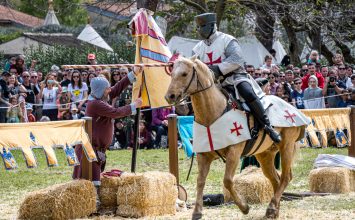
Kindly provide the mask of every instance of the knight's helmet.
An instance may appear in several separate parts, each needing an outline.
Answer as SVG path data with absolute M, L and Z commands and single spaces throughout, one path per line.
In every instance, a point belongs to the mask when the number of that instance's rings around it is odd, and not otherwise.
M 195 21 L 197 26 L 197 30 L 200 35 L 203 39 L 208 39 L 216 30 L 216 14 L 214 13 L 205 13 L 195 16 Z
M 155 12 L 157 10 L 157 6 L 159 2 L 159 0 L 137 0 L 137 9 L 144 8 L 149 10 L 153 12 Z

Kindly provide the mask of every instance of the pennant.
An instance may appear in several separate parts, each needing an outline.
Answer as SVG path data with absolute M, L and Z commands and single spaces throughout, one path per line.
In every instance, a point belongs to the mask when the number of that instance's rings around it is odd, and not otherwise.
M 76 155 L 73 147 L 70 147 L 67 143 L 63 148 L 64 151 L 66 156 L 67 160 L 69 166 L 76 166 L 80 164 Z
M 335 133 L 335 137 L 337 145 L 337 147 L 341 148 L 344 147 L 349 146 L 349 143 L 347 138 L 345 134 L 342 130 L 338 129 L 337 129 Z
M 87 144 L 82 144 L 82 148 L 86 156 L 88 161 L 90 162 L 97 161 L 97 159 L 96 155 L 91 146 L 85 145 Z
M 58 166 L 58 162 L 56 157 L 54 149 L 51 147 L 46 146 L 48 147 L 43 147 L 44 152 L 45 154 L 48 167 Z
M 172 55 L 168 47 L 164 37 L 154 19 L 145 9 L 141 8 L 135 15 L 130 23 L 130 26 L 132 30 L 132 34 L 136 39 L 136 51 L 135 62 L 136 64 L 141 63 L 147 64 L 152 63 L 167 63 Z M 149 106 L 154 108 L 168 105 L 164 97 L 169 85 L 171 81 L 171 77 L 166 72 L 164 67 L 150 67 L 144 69 L 143 73 L 137 76 L 137 81 L 133 84 L 132 95 L 134 100 L 139 97 L 142 98 L 144 108 Z
M 29 168 L 33 168 L 37 167 L 37 161 L 35 156 L 33 152 L 31 147 L 22 147 L 22 152 L 26 162 L 27 167 Z
M 6 149 L 4 146 L 1 152 L 0 152 L 2 159 L 4 163 L 4 166 L 6 170 L 12 170 L 17 168 L 17 164 L 14 157 L 13 156 L 9 149 Z

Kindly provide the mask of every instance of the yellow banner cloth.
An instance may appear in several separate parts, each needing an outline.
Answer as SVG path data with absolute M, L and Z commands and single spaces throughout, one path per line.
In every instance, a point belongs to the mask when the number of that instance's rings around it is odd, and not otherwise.
M 67 144 L 72 146 L 78 144 L 82 144 L 84 147 L 89 161 L 96 161 L 96 156 L 84 127 L 85 123 L 85 120 L 69 120 L 67 121 L 46 122 L 24 123 L 18 123 L 0 124 L 0 148 L 4 147 L 9 149 L 14 148 L 21 148 L 27 163 L 28 167 L 36 167 L 36 160 L 31 148 L 35 146 L 43 147 L 47 158 L 48 166 L 54 166 L 58 164 L 53 147 L 58 146 L 65 147 Z

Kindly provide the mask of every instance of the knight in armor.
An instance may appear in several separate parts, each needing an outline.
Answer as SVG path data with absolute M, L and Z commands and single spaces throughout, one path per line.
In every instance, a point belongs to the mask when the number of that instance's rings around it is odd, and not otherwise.
M 247 74 L 244 68 L 244 61 L 241 54 L 241 49 L 237 41 L 233 36 L 217 31 L 216 20 L 216 13 L 205 13 L 195 17 L 198 32 L 203 39 L 193 49 L 193 53 L 198 56 L 201 61 L 208 65 L 208 67 L 215 73 L 215 78 L 221 83 L 222 87 L 230 93 L 235 94 L 235 98 L 246 104 L 257 121 L 265 130 L 272 140 L 277 143 L 281 141 L 281 136 L 270 124 L 269 118 L 267 116 L 263 105 L 260 100 L 265 95 L 259 86 L 251 76 Z

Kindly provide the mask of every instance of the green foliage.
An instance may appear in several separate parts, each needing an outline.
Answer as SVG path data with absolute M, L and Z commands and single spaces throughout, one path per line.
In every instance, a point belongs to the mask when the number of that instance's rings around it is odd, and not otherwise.
M 22 35 L 22 32 L 18 31 L 14 32 L 13 32 L 5 34 L 0 34 L 0 44 L 10 41 L 19 37 Z
M 81 6 L 82 0 L 54 0 L 54 10 L 59 21 L 62 24 L 70 26 L 76 26 L 87 23 L 87 11 Z M 18 9 L 23 12 L 44 19 L 47 13 L 48 9 L 48 0 L 19 0 Z
M 35 48 L 32 47 L 25 50 L 25 54 L 28 60 L 38 60 L 39 62 L 36 67 L 37 69 L 41 70 L 46 74 L 54 64 L 58 66 L 64 65 L 83 64 L 87 64 L 87 54 L 92 53 L 96 54 L 97 60 L 99 64 L 129 63 L 133 63 L 135 54 L 135 47 L 127 47 L 124 41 L 118 41 L 116 44 L 112 45 L 115 53 L 107 52 L 109 51 L 94 48 L 90 46 L 87 46 L 80 49 L 73 47 L 69 47 L 58 45 L 51 47 L 46 48 L 42 46 Z

